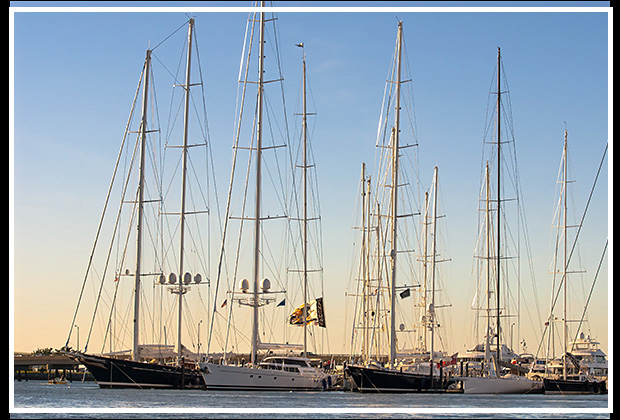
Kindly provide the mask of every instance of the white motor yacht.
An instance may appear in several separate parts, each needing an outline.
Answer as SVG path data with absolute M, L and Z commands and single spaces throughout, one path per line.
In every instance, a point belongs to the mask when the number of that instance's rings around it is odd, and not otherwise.
M 314 367 L 310 364 L 310 359 L 301 357 L 281 356 L 268 356 L 255 367 L 248 365 L 231 365 L 206 362 L 199 364 L 205 381 L 206 389 L 249 390 L 323 390 L 331 388 L 334 382 L 332 376 L 320 368 Z

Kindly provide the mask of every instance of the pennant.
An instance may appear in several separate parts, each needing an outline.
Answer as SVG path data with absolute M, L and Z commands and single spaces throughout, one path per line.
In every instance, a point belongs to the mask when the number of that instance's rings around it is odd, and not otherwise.
M 221 307 L 222 309 L 225 305 L 226 307 L 227 301 L 227 300 L 226 298 L 222 304 L 221 303 Z
M 285 300 L 284 298 L 281 302 L 276 305 L 277 307 L 284 306 L 285 306 Z

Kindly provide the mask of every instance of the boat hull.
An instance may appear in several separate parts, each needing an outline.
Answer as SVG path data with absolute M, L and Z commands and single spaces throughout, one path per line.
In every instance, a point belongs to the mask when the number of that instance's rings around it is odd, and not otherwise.
M 473 377 L 461 377 L 457 379 L 462 382 L 462 389 L 465 394 L 524 394 L 543 393 L 544 389 L 541 381 L 536 381 L 523 377 L 514 376 L 509 378 Z
M 200 363 L 206 389 L 227 390 L 294 391 L 321 391 L 330 388 L 332 380 L 329 375 L 318 372 L 295 372 L 230 365 L 224 365 L 209 363 Z
M 606 382 L 604 380 L 600 381 L 591 381 L 552 379 L 545 378 L 543 381 L 544 385 L 545 393 L 554 394 L 607 394 Z
M 69 356 L 85 366 L 94 377 L 100 388 L 167 388 L 171 389 L 192 388 L 204 388 L 204 382 L 201 374 L 197 371 L 174 366 L 137 362 L 106 357 L 82 354 L 69 354 Z
M 433 380 L 429 375 L 393 370 L 359 366 L 352 365 L 345 368 L 345 374 L 349 379 L 351 384 L 352 390 L 362 392 L 373 392 L 377 393 L 386 392 L 400 392 L 404 393 L 411 392 L 442 392 L 447 390 L 454 381 L 442 381 L 436 376 Z

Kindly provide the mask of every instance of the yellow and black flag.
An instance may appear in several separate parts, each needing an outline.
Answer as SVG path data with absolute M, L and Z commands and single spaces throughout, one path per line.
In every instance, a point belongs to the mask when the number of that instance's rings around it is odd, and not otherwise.
M 323 303 L 322 296 L 312 301 L 308 304 L 307 312 L 307 316 L 305 324 L 310 324 L 312 323 L 320 327 L 326 327 Z M 298 307 L 290 314 L 289 321 L 289 325 L 304 325 L 303 315 L 304 303 Z

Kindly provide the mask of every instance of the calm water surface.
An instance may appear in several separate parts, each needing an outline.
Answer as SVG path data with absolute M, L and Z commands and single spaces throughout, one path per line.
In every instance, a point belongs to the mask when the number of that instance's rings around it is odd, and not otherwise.
M 43 381 L 13 382 L 14 394 L 13 404 L 10 409 L 12 418 L 52 417 L 139 418 L 168 418 L 180 416 L 194 418 L 370 418 L 461 417 L 512 417 L 547 418 L 551 416 L 575 418 L 609 418 L 612 407 L 608 406 L 608 395 L 503 395 L 493 396 L 450 394 L 364 394 L 346 392 L 236 392 L 193 390 L 130 390 L 100 389 L 95 382 L 75 382 L 65 385 L 51 385 Z

